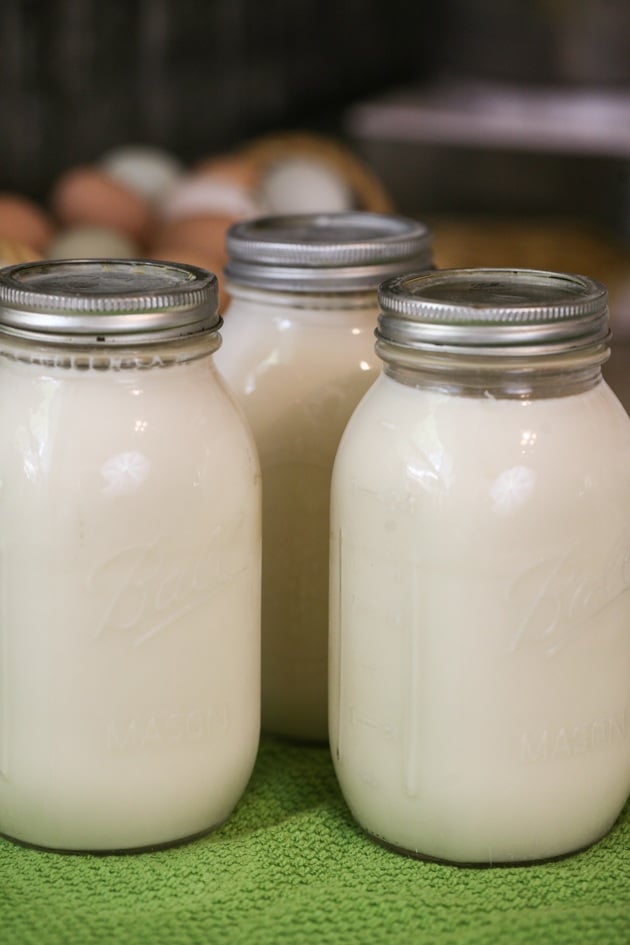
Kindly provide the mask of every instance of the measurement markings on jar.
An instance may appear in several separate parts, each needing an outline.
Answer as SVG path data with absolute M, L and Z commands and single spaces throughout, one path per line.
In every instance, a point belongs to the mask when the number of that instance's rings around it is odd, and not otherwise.
M 408 652 L 407 697 L 409 708 L 406 727 L 405 788 L 408 797 L 415 797 L 418 792 L 418 752 L 420 713 L 420 650 L 422 629 L 420 617 L 422 599 L 421 576 L 417 568 L 412 566 L 410 585 L 410 611 L 408 625 Z
M 338 537 L 337 557 L 338 564 L 337 583 L 337 602 L 336 653 L 332 653 L 331 665 L 334 665 L 334 656 L 337 656 L 336 705 L 337 709 L 336 730 L 336 756 L 338 761 L 342 756 L 344 747 L 342 743 L 343 721 L 342 717 L 343 709 L 342 695 L 343 689 L 343 673 L 345 665 L 343 641 L 344 637 L 343 628 L 343 613 L 342 602 L 344 585 L 342 572 L 343 554 L 343 531 L 339 528 Z
M 392 723 L 382 721 L 359 712 L 355 706 L 351 705 L 349 708 L 350 719 L 353 724 L 363 726 L 380 732 L 388 739 L 396 737 L 398 730 L 396 725 Z

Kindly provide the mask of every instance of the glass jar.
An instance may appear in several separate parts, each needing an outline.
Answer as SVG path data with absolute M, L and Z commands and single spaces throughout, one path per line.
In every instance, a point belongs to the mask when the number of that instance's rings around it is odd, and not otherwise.
M 425 225 L 391 215 L 353 213 L 280 216 L 236 224 L 227 235 L 229 261 L 226 271 L 232 301 L 226 313 L 227 344 L 217 362 L 242 405 L 257 441 L 263 479 L 262 682 L 262 725 L 268 732 L 309 740 L 327 740 L 327 670 L 329 501 L 331 468 L 340 436 L 352 411 L 379 371 L 374 349 L 378 285 L 386 276 L 431 265 L 430 235 Z
M 600 375 L 608 350 L 606 289 L 582 276 L 532 271 L 481 269 L 403 276 L 382 285 L 377 346 L 385 370 L 354 412 L 338 449 L 332 484 L 330 739 L 338 779 L 353 816 L 369 834 L 398 850 L 421 857 L 478 865 L 552 858 L 592 844 L 610 828 L 630 791 L 630 420 Z
M 167 844 L 207 831 L 226 819 L 246 786 L 257 752 L 259 725 L 260 474 L 253 439 L 215 369 L 212 356 L 220 344 L 216 277 L 195 267 L 143 261 L 88 260 L 33 263 L 5 268 L 0 274 L 0 608 L 0 832 L 30 845 L 69 850 L 122 850 Z

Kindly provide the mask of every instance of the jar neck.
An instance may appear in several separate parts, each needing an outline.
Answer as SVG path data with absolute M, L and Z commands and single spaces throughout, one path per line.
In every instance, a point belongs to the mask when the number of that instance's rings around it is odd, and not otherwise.
M 104 343 L 97 345 L 64 344 L 62 339 L 45 342 L 18 337 L 0 332 L 0 358 L 50 368 L 103 371 L 107 370 L 120 371 L 137 369 L 166 368 L 208 357 L 217 351 L 221 344 L 221 335 L 217 332 L 204 332 L 175 341 L 124 345 Z
M 610 349 L 605 342 L 584 350 L 552 355 L 477 356 L 421 351 L 408 349 L 379 340 L 376 344 L 376 352 L 384 362 L 384 373 L 397 382 L 414 387 L 467 397 L 493 397 L 499 399 L 544 399 L 574 395 L 593 388 L 602 380 L 602 366 L 609 357 Z
M 310 311 L 317 310 L 332 310 L 375 309 L 377 302 L 377 296 L 376 289 L 346 292 L 283 292 L 240 285 L 229 280 L 226 284 L 227 290 L 232 298 L 248 304 L 270 306 L 275 308 L 284 307 L 296 310 L 306 309 Z

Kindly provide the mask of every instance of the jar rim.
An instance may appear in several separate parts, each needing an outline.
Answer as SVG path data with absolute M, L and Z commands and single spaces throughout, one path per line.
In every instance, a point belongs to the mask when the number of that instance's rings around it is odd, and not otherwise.
M 101 259 L 48 260 L 17 264 L 0 270 L 0 331 L 16 336 L 74 344 L 104 343 L 115 344 L 144 343 L 176 339 L 203 332 L 218 331 L 222 323 L 218 310 L 218 283 L 214 274 L 199 267 L 174 262 L 139 259 Z
M 332 213 L 293 214 L 263 217 L 234 224 L 228 231 L 226 239 L 228 258 L 225 274 L 231 282 L 255 287 L 298 292 L 375 290 L 384 279 L 411 269 L 424 269 L 432 266 L 432 236 L 427 224 L 402 216 L 364 211 Z
M 603 284 L 586 276 L 542 270 L 499 268 L 469 268 L 405 274 L 382 283 L 378 294 L 380 313 L 378 319 L 377 338 L 405 348 L 446 350 L 453 352 L 468 350 L 489 355 L 506 353 L 542 354 L 586 347 L 609 339 L 607 289 Z

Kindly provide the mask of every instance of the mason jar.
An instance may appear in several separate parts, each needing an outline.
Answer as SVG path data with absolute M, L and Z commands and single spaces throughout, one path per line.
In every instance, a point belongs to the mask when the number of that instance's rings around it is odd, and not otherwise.
M 335 767 L 344 796 L 356 820 L 371 836 L 406 854 L 460 863 L 483 864 L 543 860 L 585 847 L 609 831 L 630 791 L 630 420 L 600 375 L 609 351 L 606 290 L 601 284 L 579 275 L 521 270 L 479 269 L 404 275 L 382 285 L 376 348 L 385 370 L 354 412 L 338 449 L 332 485 L 331 540 L 330 740 Z
M 262 652 L 262 725 L 268 732 L 308 740 L 327 740 L 328 533 L 330 480 L 333 461 L 341 433 L 354 407 L 378 374 L 378 362 L 372 346 L 377 314 L 376 287 L 386 277 L 409 269 L 431 266 L 431 239 L 426 225 L 404 218 L 366 212 L 280 216 L 238 223 L 228 233 L 226 279 L 232 301 L 226 313 L 226 345 L 216 360 L 242 406 L 256 438 L 263 476 Z
M 260 474 L 253 438 L 212 363 L 220 342 L 216 276 L 190 266 L 133 260 L 70 260 L 17 265 L 0 273 L 0 832 L 30 845 L 67 850 L 124 850 L 172 843 L 214 828 L 227 818 L 248 782 L 257 750 L 259 725 Z

